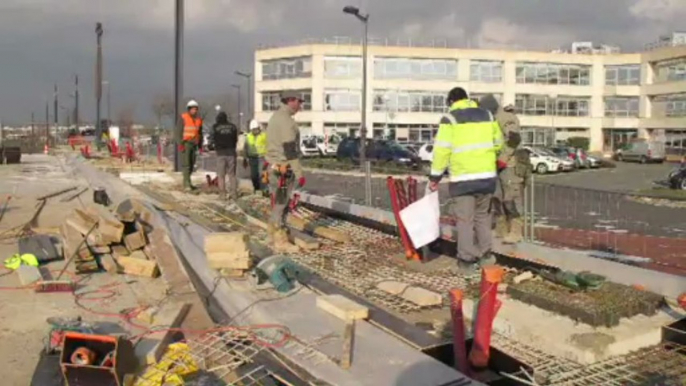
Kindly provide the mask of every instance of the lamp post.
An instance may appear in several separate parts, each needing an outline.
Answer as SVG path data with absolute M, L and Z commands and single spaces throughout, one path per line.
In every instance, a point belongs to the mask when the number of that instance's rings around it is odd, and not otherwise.
M 102 81 L 102 85 L 107 87 L 107 98 L 107 117 L 106 119 L 109 126 L 111 123 L 111 118 L 110 114 L 111 110 L 111 96 L 110 89 L 111 91 L 111 86 L 109 81 Z
M 175 77 L 174 89 L 175 87 L 174 105 L 175 123 L 172 129 L 172 136 L 174 137 L 174 131 L 178 125 L 183 110 L 181 106 L 183 97 L 183 46 L 184 24 L 184 0 L 175 0 L 175 65 L 174 69 Z M 178 148 L 179 143 L 174 145 L 174 171 L 177 172 L 181 170 L 181 159 L 179 155 Z
M 364 15 L 360 13 L 359 8 L 352 6 L 344 6 L 343 12 L 354 16 L 363 23 L 364 31 L 362 45 L 362 60 L 363 64 L 362 85 L 362 102 L 361 115 L 360 138 L 361 136 L 360 145 L 360 163 L 363 168 L 366 161 L 366 147 L 365 141 L 367 137 L 366 117 L 367 103 L 367 52 L 368 26 L 369 14 Z
M 247 89 L 248 99 L 248 108 L 249 110 L 247 119 L 252 119 L 253 117 L 253 107 L 252 82 L 252 73 L 246 73 L 239 71 L 235 71 L 235 74 L 246 79 L 248 87 Z
M 237 107 L 239 118 L 239 127 L 241 131 L 243 130 L 243 126 L 242 118 L 243 116 L 241 102 L 241 85 L 237 84 L 232 84 L 231 86 L 237 90 Z
M 552 135 L 553 141 L 556 141 L 557 135 L 556 133 L 557 129 L 555 123 L 556 116 L 558 112 L 557 109 L 557 103 L 558 95 L 554 93 L 552 93 L 548 95 L 549 99 L 553 102 L 553 107 L 551 124 L 552 126 Z M 545 146 L 550 146 L 546 143 L 544 143 Z
M 103 33 L 102 23 L 98 22 L 97 21 L 95 30 L 96 34 L 97 48 L 95 79 L 96 117 L 95 129 L 96 135 L 95 142 L 98 150 L 100 150 L 102 146 L 102 136 L 101 113 L 102 82 L 102 49 L 101 40 Z

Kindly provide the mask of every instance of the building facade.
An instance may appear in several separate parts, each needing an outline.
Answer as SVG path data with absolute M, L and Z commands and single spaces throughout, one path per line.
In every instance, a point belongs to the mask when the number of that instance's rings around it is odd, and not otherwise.
M 367 132 L 369 137 L 390 137 L 402 142 L 428 142 L 432 140 L 441 116 L 446 110 L 445 96 L 452 87 L 462 87 L 475 99 L 490 92 L 503 103 L 515 106 L 521 121 L 524 142 L 531 145 L 553 145 L 574 137 L 589 138 L 591 151 L 609 152 L 632 138 L 663 137 L 668 141 L 668 146 L 682 146 L 686 135 L 686 45 L 667 46 L 640 53 L 584 54 L 370 45 L 368 52 Z M 279 105 L 279 94 L 286 90 L 298 90 L 305 101 L 304 108 L 296 117 L 304 134 L 329 134 L 359 135 L 361 115 L 362 65 L 360 46 L 347 44 L 309 44 L 259 50 L 255 57 L 255 118 L 264 124 Z

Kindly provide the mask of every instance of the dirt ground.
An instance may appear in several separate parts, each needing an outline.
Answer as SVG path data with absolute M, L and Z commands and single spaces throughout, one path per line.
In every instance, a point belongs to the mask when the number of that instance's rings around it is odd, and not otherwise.
M 82 296 L 79 306 L 75 301 L 75 296 L 70 293 L 39 294 L 30 289 L 16 289 L 20 284 L 17 275 L 2 268 L 0 279 L 0 357 L 0 372 L 3 376 L 2 384 L 8 386 L 24 386 L 29 384 L 49 329 L 46 319 L 50 317 L 74 318 L 79 316 L 89 323 L 101 322 L 103 332 L 136 334 L 142 332 L 115 315 L 125 310 L 147 305 L 155 305 L 165 300 L 166 283 L 161 278 L 153 279 L 103 273 L 77 277 L 79 288 L 75 294 Z M 86 187 L 87 183 L 75 176 L 55 158 L 42 155 L 24 155 L 20 165 L 0 165 L 0 211 L 8 195 L 12 197 L 0 224 L 0 259 L 4 260 L 18 251 L 17 238 L 7 238 L 6 230 L 28 222 L 35 211 L 36 197 L 75 185 Z M 88 191 L 70 202 L 60 202 L 76 190 L 48 200 L 33 229 L 54 231 L 72 209 L 92 202 L 92 191 Z M 47 265 L 49 271 L 58 271 L 64 266 L 64 260 Z M 73 265 L 67 269 L 66 275 L 73 276 Z

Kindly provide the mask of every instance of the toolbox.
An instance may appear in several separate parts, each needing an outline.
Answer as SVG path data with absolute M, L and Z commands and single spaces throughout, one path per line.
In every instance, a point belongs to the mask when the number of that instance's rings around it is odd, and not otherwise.
M 121 337 L 102 335 L 85 334 L 73 332 L 66 332 L 60 359 L 60 366 L 67 386 L 124 386 L 124 375 L 135 372 L 136 367 L 135 354 L 131 342 Z

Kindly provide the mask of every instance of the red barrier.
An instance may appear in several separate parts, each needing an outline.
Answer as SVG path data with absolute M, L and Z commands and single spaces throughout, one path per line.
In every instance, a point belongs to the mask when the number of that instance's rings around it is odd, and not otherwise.
M 126 154 L 125 154 L 127 162 L 132 162 L 135 158 L 135 153 L 133 147 L 130 142 L 126 142 Z
M 396 181 L 390 175 L 387 179 L 387 183 L 394 215 L 398 226 L 398 232 L 405 250 L 406 259 L 421 260 L 409 237 L 400 217 L 400 212 L 407 204 L 405 195 L 404 194 L 404 188 L 401 181 Z M 404 200 L 405 206 L 401 206 L 401 200 Z M 403 199 L 399 198 L 402 193 Z M 398 187 L 402 188 L 402 192 Z
M 159 164 L 163 163 L 163 159 L 162 146 L 160 141 L 158 141 L 157 146 L 157 159 Z
M 474 329 L 474 340 L 469 359 L 470 363 L 476 368 L 486 368 L 490 359 L 490 345 L 493 321 L 498 308 L 498 302 L 496 298 L 498 285 L 503 280 L 504 274 L 504 268 L 494 265 L 484 267 L 482 273 L 482 278 L 475 326 Z
M 404 209 L 408 206 L 407 193 L 404 184 L 402 180 L 399 179 L 394 181 L 397 193 L 397 196 L 400 210 Z
M 467 359 L 466 346 L 466 339 L 464 319 L 462 304 L 464 295 L 462 290 L 456 289 L 450 290 L 451 310 L 451 315 L 453 327 L 453 341 L 454 363 L 455 369 L 468 376 L 470 372 Z
M 411 176 L 408 176 L 407 180 L 408 188 L 408 196 L 409 204 L 411 204 L 417 201 L 417 180 Z

